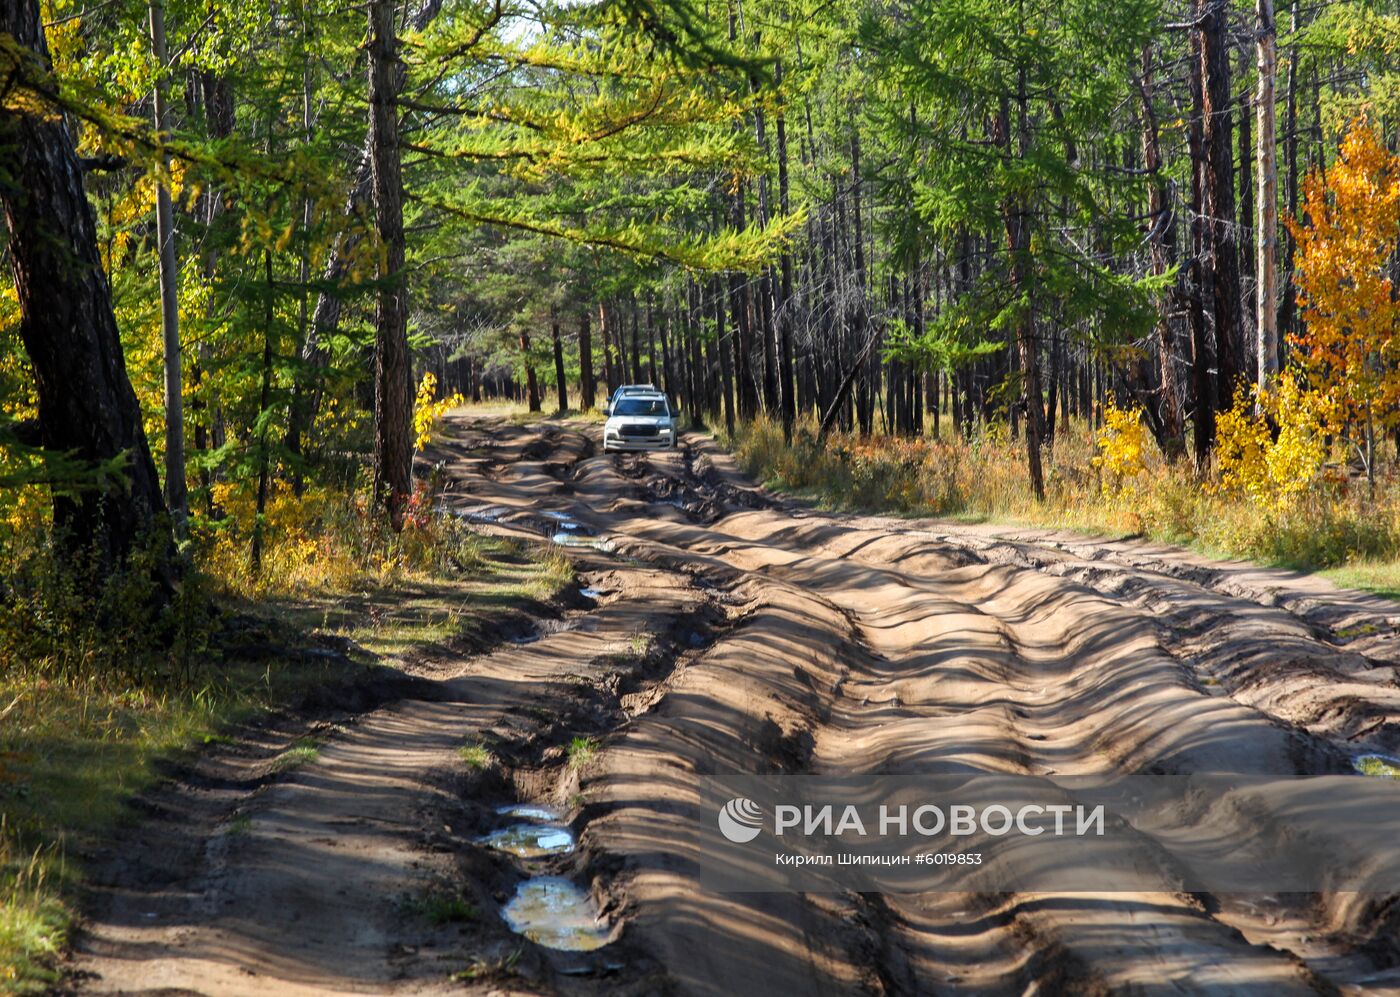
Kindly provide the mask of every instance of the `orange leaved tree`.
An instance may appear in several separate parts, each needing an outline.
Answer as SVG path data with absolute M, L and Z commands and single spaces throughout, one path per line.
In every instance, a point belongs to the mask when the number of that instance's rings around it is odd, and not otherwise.
M 1389 268 L 1400 234 L 1400 158 L 1390 153 L 1364 118 L 1355 120 L 1343 140 L 1338 160 L 1323 172 L 1314 172 L 1306 180 L 1303 221 L 1288 223 L 1296 242 L 1298 301 L 1305 323 L 1305 331 L 1293 337 L 1295 358 L 1320 404 L 1320 413 L 1329 431 L 1352 447 L 1362 460 L 1373 488 L 1375 447 L 1378 435 L 1393 427 L 1400 417 L 1400 306 L 1395 300 Z

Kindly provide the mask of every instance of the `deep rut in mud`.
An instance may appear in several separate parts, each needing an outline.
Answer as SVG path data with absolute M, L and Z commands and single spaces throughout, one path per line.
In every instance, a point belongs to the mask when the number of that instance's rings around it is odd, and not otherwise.
M 711 894 L 699 889 L 694 860 L 667 850 L 667 829 L 694 818 L 687 778 L 706 773 L 933 773 L 967 770 L 1033 775 L 1147 772 L 1333 773 L 1400 747 L 1399 643 L 1387 604 L 1282 572 L 1214 563 L 1137 542 L 1095 542 L 1062 534 L 819 514 L 752 486 L 713 443 L 691 435 L 680 452 L 598 456 L 597 426 L 457 420 L 432 458 L 441 462 L 446 508 L 490 531 L 554 543 L 577 563 L 584 591 L 556 622 L 504 633 L 496 651 L 439 664 L 431 690 L 361 716 L 327 738 L 320 759 L 253 794 L 207 838 L 200 857 L 166 882 L 132 882 L 117 870 L 95 915 L 81 964 L 93 992 L 171 987 L 210 993 L 284 992 L 823 993 L 1400 992 L 1394 904 L 1350 895 L 1220 895 L 1183 893 L 1169 878 L 1139 894 L 966 892 L 930 894 Z M 457 921 L 446 896 L 466 898 Z

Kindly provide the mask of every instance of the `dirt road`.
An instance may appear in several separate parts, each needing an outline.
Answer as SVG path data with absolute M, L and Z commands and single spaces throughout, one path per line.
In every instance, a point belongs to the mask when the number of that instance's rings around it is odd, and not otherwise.
M 460 418 L 432 456 L 443 463 L 446 506 L 490 530 L 536 540 L 554 536 L 576 561 L 585 592 L 484 655 L 441 658 L 413 695 L 329 729 L 317 760 L 276 779 L 252 778 L 255 762 L 224 761 L 201 795 L 171 809 L 108 875 L 77 964 L 83 992 L 318 993 L 373 992 L 807 994 L 882 993 L 1400 993 L 1400 916 L 1389 902 L 1346 894 L 1211 895 L 1163 889 L 1139 894 L 711 894 L 698 889 L 695 862 L 665 849 L 666 828 L 688 818 L 684 775 L 699 773 L 924 773 L 962 769 L 1024 774 L 1173 773 L 1320 774 L 1349 771 L 1356 755 L 1400 747 L 1400 644 L 1393 605 L 1283 572 L 1216 563 L 1138 542 L 1095 542 L 1064 534 L 821 514 L 753 487 L 709 441 L 691 436 L 677 453 L 601 456 L 596 425 Z M 580 885 L 602 912 L 609 945 L 562 953 L 523 941 L 500 916 L 522 880 L 543 875 Z M 517 804 L 553 806 L 534 818 L 571 831 L 578 847 L 518 859 L 480 843 Z

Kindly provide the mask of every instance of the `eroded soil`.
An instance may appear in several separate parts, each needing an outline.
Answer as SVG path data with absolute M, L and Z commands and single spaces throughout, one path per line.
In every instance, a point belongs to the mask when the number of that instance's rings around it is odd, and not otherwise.
M 1316 774 L 1347 771 L 1356 755 L 1400 751 L 1400 644 L 1393 605 L 1285 572 L 1218 563 L 1132 541 L 1097 542 L 1065 534 L 818 513 L 754 487 L 711 442 L 691 436 L 676 453 L 602 456 L 595 425 L 457 419 L 432 458 L 444 462 L 446 507 L 494 532 L 547 541 L 552 536 L 576 563 L 584 591 L 508 633 L 490 653 L 441 652 L 404 696 L 326 726 L 314 761 L 269 773 L 266 752 L 229 753 L 206 764 L 202 783 L 168 793 L 158 815 L 101 868 L 72 983 L 86 993 L 507 993 L 856 994 L 1205 992 L 1251 994 L 1400 992 L 1400 939 L 1392 903 L 1353 895 L 1184 895 L 1169 883 L 1144 894 L 714 895 L 698 889 L 695 863 L 666 849 L 666 828 L 692 819 L 685 777 L 698 773 L 922 773 L 972 768 L 1006 773 L 1205 772 Z M 609 944 L 576 953 L 541 947 L 512 932 L 500 915 L 522 880 L 558 876 L 585 889 L 602 914 Z M 523 859 L 484 843 L 514 804 L 544 805 L 573 832 L 578 847 Z

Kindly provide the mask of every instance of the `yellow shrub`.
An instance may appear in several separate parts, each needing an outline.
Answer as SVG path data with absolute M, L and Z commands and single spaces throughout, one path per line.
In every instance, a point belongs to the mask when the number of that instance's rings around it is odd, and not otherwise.
M 415 438 L 415 449 L 421 449 L 429 443 L 435 426 L 447 412 L 464 404 L 464 398 L 459 392 L 435 401 L 437 382 L 436 375 L 431 372 L 425 372 L 416 394 L 413 419 L 413 427 Z
M 1283 512 L 1310 491 L 1320 477 L 1327 455 L 1322 416 L 1323 401 L 1314 392 L 1304 389 L 1294 377 L 1285 374 L 1261 396 L 1257 389 L 1241 394 L 1231 409 L 1219 415 L 1217 423 L 1217 454 L 1220 491 L 1248 497 L 1259 506 Z M 1269 420 L 1277 427 L 1277 437 L 1270 431 Z
M 1120 408 L 1114 398 L 1110 395 L 1105 406 L 1103 427 L 1095 435 L 1095 453 L 1090 463 L 1103 474 L 1102 489 L 1105 496 L 1120 496 L 1131 488 L 1147 469 L 1146 459 L 1151 443 L 1141 407 Z

